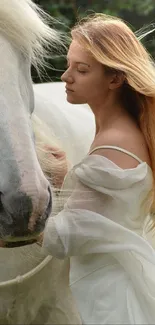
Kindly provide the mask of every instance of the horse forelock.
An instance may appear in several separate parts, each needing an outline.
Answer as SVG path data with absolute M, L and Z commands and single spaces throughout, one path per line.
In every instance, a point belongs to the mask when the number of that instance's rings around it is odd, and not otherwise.
M 23 53 L 31 58 L 32 64 L 36 65 L 41 63 L 41 57 L 43 58 L 47 52 L 47 48 L 52 47 L 54 48 L 60 42 L 59 39 L 58 33 L 53 27 L 53 29 L 48 26 L 48 21 L 53 21 L 48 15 L 44 13 L 42 9 L 38 7 L 35 3 L 30 0 L 0 0 L 0 32 L 12 41 L 14 45 L 18 47 Z

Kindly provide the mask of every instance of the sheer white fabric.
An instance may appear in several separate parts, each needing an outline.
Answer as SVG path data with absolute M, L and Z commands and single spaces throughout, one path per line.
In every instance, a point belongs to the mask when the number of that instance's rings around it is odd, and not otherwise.
M 55 216 L 50 218 L 46 225 L 44 241 L 44 249 L 49 253 L 59 258 L 70 257 L 70 283 L 71 289 L 76 300 L 83 324 L 155 324 L 155 253 L 151 245 L 144 237 L 144 227 L 145 221 L 148 216 L 150 204 L 146 199 L 152 187 L 152 173 L 150 167 L 145 163 L 140 163 L 136 168 L 132 169 L 123 170 L 106 158 L 98 155 L 93 154 L 87 157 L 73 169 L 66 179 L 64 186 L 64 190 L 74 184 L 74 189 L 66 202 L 63 210 Z

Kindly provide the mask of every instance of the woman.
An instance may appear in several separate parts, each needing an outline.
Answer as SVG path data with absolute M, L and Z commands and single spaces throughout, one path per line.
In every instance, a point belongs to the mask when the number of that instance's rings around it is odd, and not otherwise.
M 155 167 L 155 71 L 154 64 L 146 50 L 127 25 L 119 19 L 101 14 L 87 17 L 72 29 L 72 40 L 67 56 L 68 68 L 61 78 L 66 84 L 67 99 L 69 103 L 80 104 L 87 103 L 93 111 L 96 123 L 96 134 L 88 155 L 83 159 L 81 163 L 75 166 L 66 178 L 66 187 L 72 182 L 74 186 L 63 210 L 56 216 L 49 219 L 46 225 L 43 245 L 47 252 L 59 258 L 70 257 L 70 281 L 71 289 L 76 300 L 83 324 L 155 324 L 155 253 L 150 243 L 145 239 L 144 232 L 146 221 L 150 215 L 152 226 L 154 228 L 155 195 L 154 191 L 155 179 L 154 171 Z

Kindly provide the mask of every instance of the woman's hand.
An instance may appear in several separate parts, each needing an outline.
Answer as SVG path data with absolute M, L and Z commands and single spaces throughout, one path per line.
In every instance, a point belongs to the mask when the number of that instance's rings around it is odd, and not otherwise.
M 62 185 L 66 174 L 67 174 L 68 170 L 68 164 L 66 156 L 66 153 L 62 150 L 53 146 L 46 145 L 44 148 L 45 150 L 46 159 L 47 157 L 49 162 L 48 171 L 48 176 L 50 176 L 51 181 L 53 186 L 57 188 L 61 188 Z M 50 170 L 50 164 L 51 166 L 51 172 Z M 49 175 L 50 173 L 52 174 L 50 175 Z

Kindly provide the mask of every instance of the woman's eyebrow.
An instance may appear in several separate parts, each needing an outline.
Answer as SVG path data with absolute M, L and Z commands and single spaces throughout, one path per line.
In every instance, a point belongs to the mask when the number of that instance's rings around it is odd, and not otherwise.
M 85 65 L 89 67 L 91 66 L 87 63 L 80 61 L 75 61 L 75 64 L 80 64 Z M 69 58 L 67 58 L 68 63 L 69 62 Z
M 87 66 L 90 67 L 90 65 L 84 62 L 77 61 L 74 63 L 78 64 L 82 64 Z

